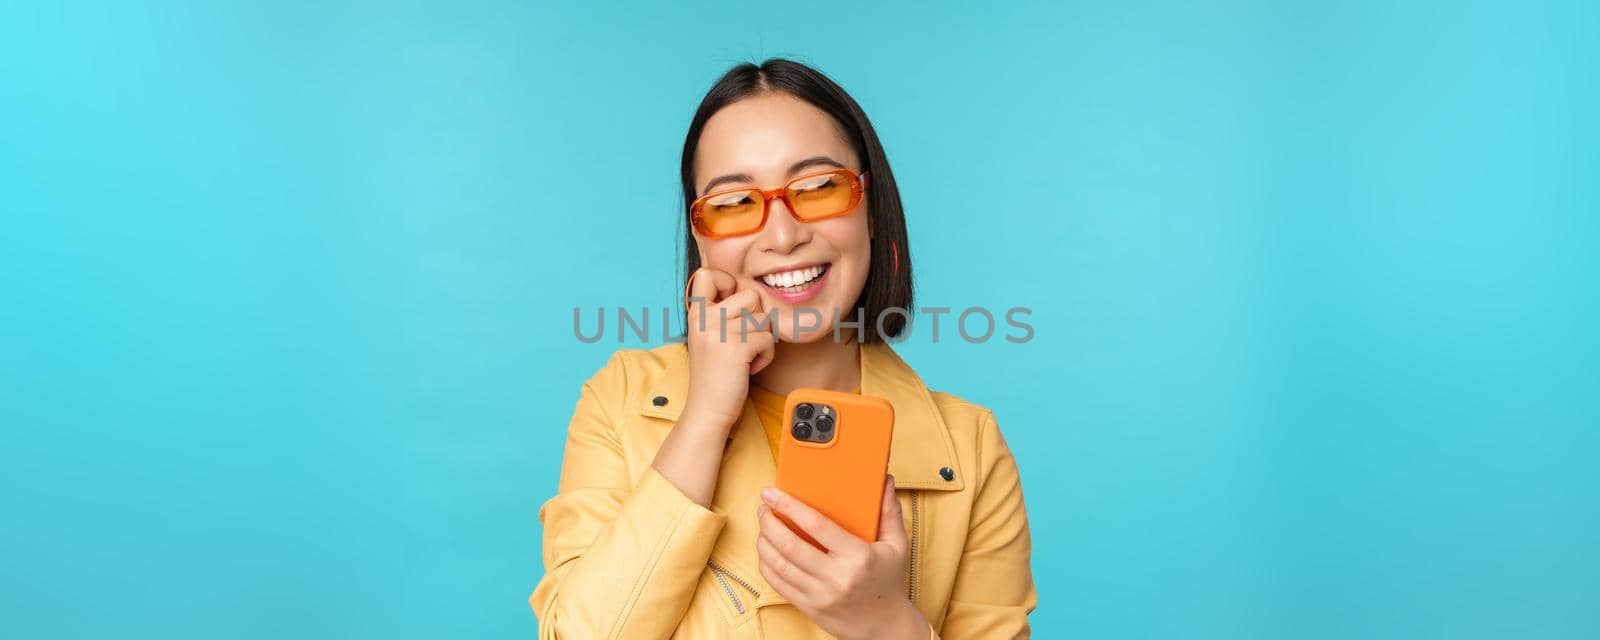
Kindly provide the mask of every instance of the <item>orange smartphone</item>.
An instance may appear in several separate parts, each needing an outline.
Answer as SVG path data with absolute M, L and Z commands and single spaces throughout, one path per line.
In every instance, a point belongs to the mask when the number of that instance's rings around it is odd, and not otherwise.
M 779 449 L 776 483 L 778 488 L 804 502 L 861 539 L 870 542 L 877 541 L 881 506 L 893 433 L 894 413 L 892 405 L 882 398 L 820 389 L 800 388 L 788 394 L 784 410 L 785 427 Z M 778 515 L 790 528 L 817 547 L 826 549 L 793 523 Z

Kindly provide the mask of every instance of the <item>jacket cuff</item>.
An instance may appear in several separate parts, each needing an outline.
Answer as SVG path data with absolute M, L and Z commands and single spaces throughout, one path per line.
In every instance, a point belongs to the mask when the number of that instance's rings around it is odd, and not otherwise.
M 727 520 L 727 516 L 709 509 L 692 500 L 652 466 L 647 465 L 644 472 L 627 501 L 643 507 L 646 514 L 658 514 L 663 519 L 659 527 L 643 527 L 644 530 L 673 531 L 668 542 L 680 548 L 671 550 L 680 555 L 699 556 L 695 576 L 710 555 L 716 539 Z
M 617 508 L 614 519 L 568 568 L 558 587 L 562 594 L 558 599 L 540 591 L 558 588 L 542 583 L 530 601 L 548 603 L 541 613 L 541 638 L 570 637 L 666 637 L 687 608 L 717 538 L 728 518 L 694 502 L 652 467 L 648 467 Z
M 721 531 L 727 522 L 727 516 L 713 511 L 695 502 L 652 467 L 648 466 L 621 510 L 621 518 L 631 521 L 627 529 L 637 532 L 633 544 L 646 551 L 635 571 L 638 578 L 627 599 L 630 603 L 621 613 L 626 620 L 636 612 L 674 612 L 668 616 L 682 614 L 705 567 Z

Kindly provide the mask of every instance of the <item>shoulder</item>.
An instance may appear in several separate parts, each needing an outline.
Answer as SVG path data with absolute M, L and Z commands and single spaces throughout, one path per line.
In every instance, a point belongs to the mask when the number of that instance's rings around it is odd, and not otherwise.
M 683 343 L 670 343 L 662 346 L 647 349 L 637 348 L 617 349 L 583 384 L 580 396 L 598 404 L 614 422 L 634 413 L 630 408 L 639 409 L 648 401 L 647 395 L 663 394 L 671 395 L 675 401 L 682 394 L 668 388 L 687 385 L 687 349 Z
M 974 451 L 985 457 L 999 450 L 1007 449 L 993 411 L 986 407 L 950 393 L 929 390 L 956 445 L 963 450 Z
M 930 393 L 941 412 L 948 419 L 955 417 L 965 420 L 981 418 L 986 415 L 992 415 L 991 411 L 985 407 L 948 392 L 934 390 L 930 389 Z
M 581 384 L 572 419 L 567 429 L 569 440 L 596 438 L 611 441 L 633 432 L 629 425 L 639 424 L 639 420 L 654 417 L 674 417 L 666 411 L 675 407 L 653 406 L 649 395 L 663 392 L 662 387 L 675 378 L 672 372 L 675 361 L 687 362 L 686 348 L 681 344 L 669 344 L 651 349 L 627 348 L 617 349 Z
M 648 349 L 627 348 L 615 350 L 607 360 L 590 378 L 587 383 L 592 386 L 603 386 L 613 391 L 622 392 L 630 382 L 637 383 L 653 381 L 662 377 L 670 371 L 686 362 L 687 352 L 685 345 L 678 342 Z
M 947 392 L 930 390 L 934 401 L 953 436 L 959 437 L 965 435 L 976 436 L 981 429 L 994 420 L 992 411 L 983 406 Z

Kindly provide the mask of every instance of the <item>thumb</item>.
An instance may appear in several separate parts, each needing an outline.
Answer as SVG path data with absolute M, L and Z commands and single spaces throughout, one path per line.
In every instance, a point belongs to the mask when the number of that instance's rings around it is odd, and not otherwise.
M 895 493 L 895 484 L 893 476 L 889 474 L 886 478 L 880 517 L 878 542 L 888 543 L 898 549 L 905 549 L 908 545 L 901 507 Z

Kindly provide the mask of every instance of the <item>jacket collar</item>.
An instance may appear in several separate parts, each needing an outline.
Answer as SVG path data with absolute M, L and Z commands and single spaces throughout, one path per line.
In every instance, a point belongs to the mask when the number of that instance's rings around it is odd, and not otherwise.
M 963 490 L 964 475 L 958 465 L 951 436 L 932 393 L 909 365 L 885 342 L 860 345 L 862 394 L 888 399 L 896 412 L 889 467 L 899 489 Z M 654 348 L 650 352 L 663 372 L 647 382 L 649 386 L 637 401 L 640 414 L 676 422 L 686 399 L 689 374 L 687 347 L 681 342 Z M 765 436 L 753 414 L 753 404 L 747 400 L 744 413 L 731 432 L 732 438 Z M 748 449 L 771 456 L 763 441 L 761 446 Z M 947 481 L 941 472 L 947 468 L 952 475 Z

